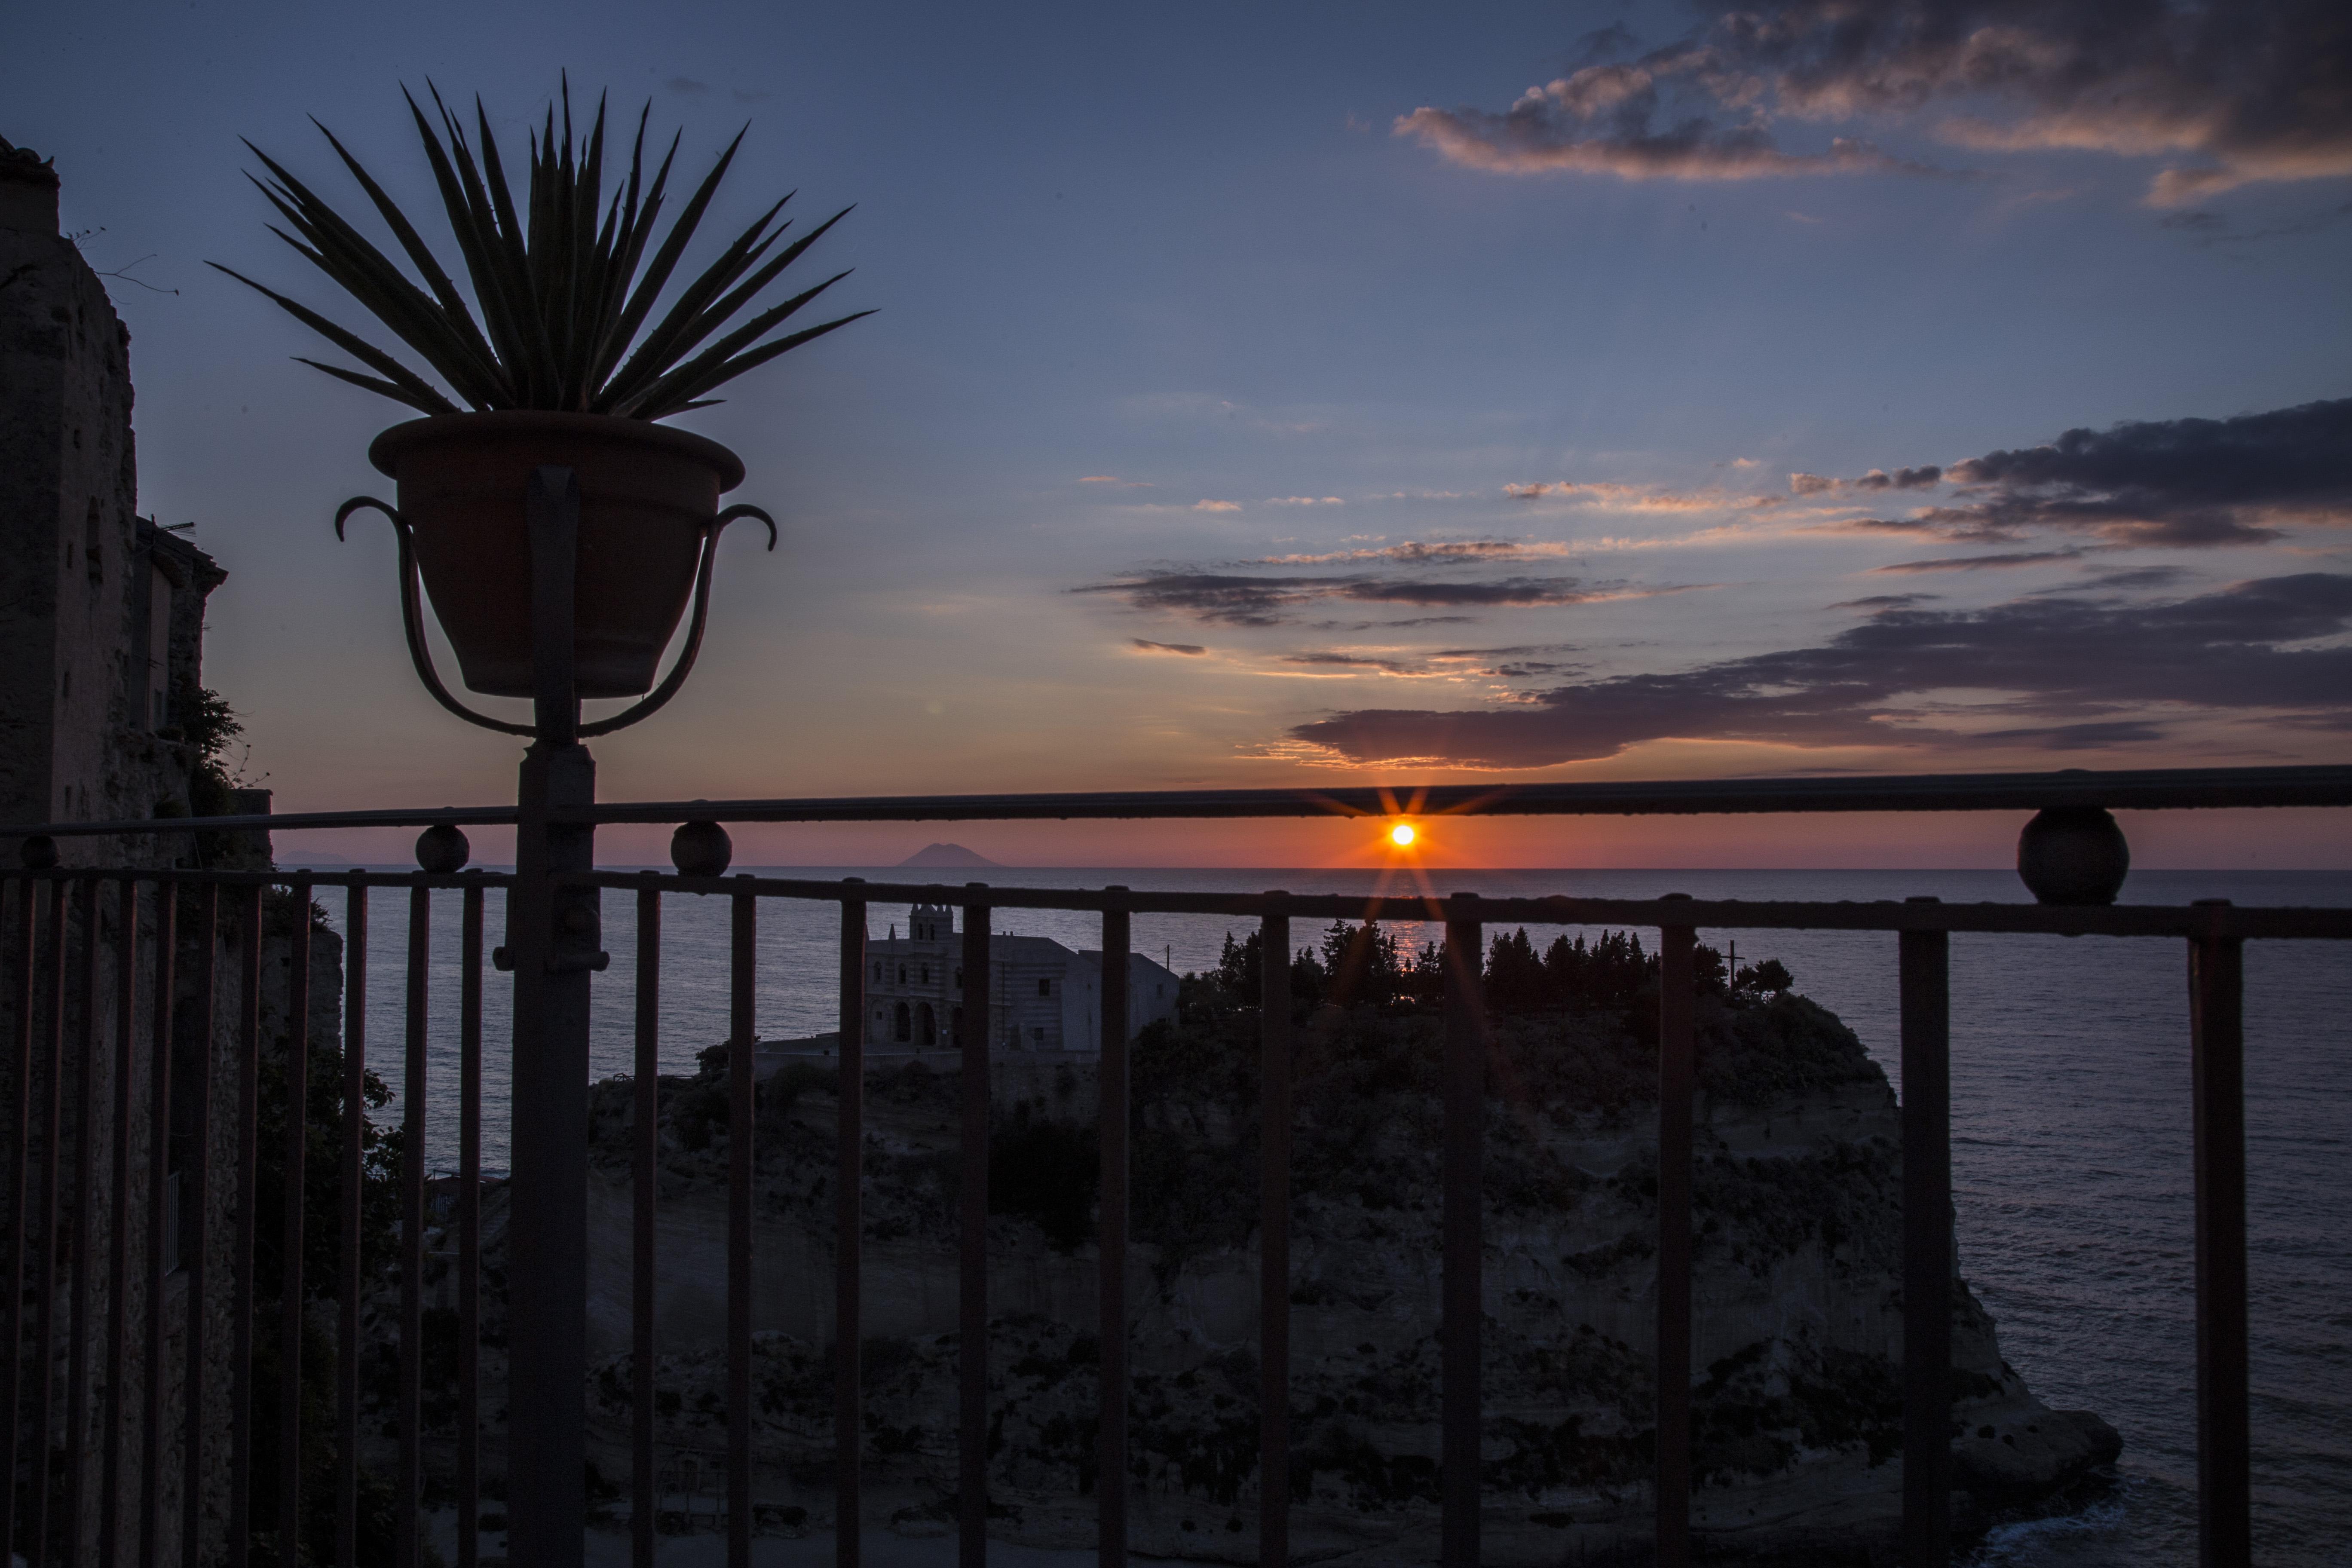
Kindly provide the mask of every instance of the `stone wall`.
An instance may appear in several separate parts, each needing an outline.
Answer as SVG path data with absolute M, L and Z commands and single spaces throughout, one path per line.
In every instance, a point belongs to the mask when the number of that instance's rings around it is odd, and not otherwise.
M 199 686 L 205 598 L 226 576 L 205 553 L 138 516 L 128 335 L 100 279 L 58 226 L 58 175 L 30 153 L 0 141 L 0 823 L 138 818 L 188 811 L 191 752 L 150 699 L 151 663 L 163 670 L 172 702 L 184 705 Z M 188 848 L 179 837 L 61 841 L 66 864 L 169 864 Z

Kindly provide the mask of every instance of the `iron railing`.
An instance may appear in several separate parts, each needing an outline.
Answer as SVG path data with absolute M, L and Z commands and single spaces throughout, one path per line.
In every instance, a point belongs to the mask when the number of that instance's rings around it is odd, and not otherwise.
M 1450 1568 L 1479 1561 L 1482 1254 L 1480 1211 L 1488 1025 L 1479 969 L 1486 927 L 1554 923 L 1656 930 L 1660 954 L 1655 1499 L 1657 1562 L 1689 1561 L 1694 948 L 1699 931 L 1750 929 L 1898 932 L 1904 1135 L 1904 1562 L 1912 1568 L 1949 1561 L 1952 1218 L 1949 1154 L 1948 937 L 1957 932 L 2162 938 L 2183 942 L 2190 992 L 2201 1559 L 2210 1565 L 2251 1562 L 2241 950 L 2247 941 L 2352 938 L 2352 910 L 1140 892 L 609 872 L 541 863 L 511 875 L 457 871 L 456 824 L 514 821 L 512 810 L 316 814 L 301 817 L 55 826 L 46 833 L 427 824 L 416 874 L 26 867 L 0 884 L 13 1019 L 9 1041 L 0 1537 L 35 1563 L 274 1562 L 301 1506 L 302 1203 L 285 1204 L 278 1301 L 256 1299 L 259 1083 L 278 1057 L 291 1106 L 302 1106 L 311 979 L 308 934 L 288 938 L 280 1045 L 263 1039 L 267 892 L 280 888 L 305 934 L 313 897 L 345 889 L 333 1501 L 338 1563 L 358 1560 L 362 1390 L 362 1205 L 370 892 L 406 889 L 393 1479 L 395 1559 L 420 1562 L 425 1482 L 423 1308 L 429 996 L 436 891 L 459 902 L 455 1447 L 458 1562 L 473 1568 L 483 1476 L 481 1168 L 485 894 L 507 893 L 509 937 L 499 965 L 560 976 L 535 1005 L 518 984 L 511 1148 L 509 1474 L 504 1479 L 515 1562 L 576 1560 L 583 1512 L 586 1060 L 546 1049 L 556 1013 L 590 1006 L 600 898 L 616 892 L 635 901 L 631 1468 L 634 1562 L 655 1561 L 659 1475 L 655 1292 L 665 900 L 690 895 L 728 900 L 730 1045 L 752 1042 L 763 903 L 835 905 L 838 916 L 837 1346 L 858 1343 L 867 907 L 935 902 L 962 909 L 959 1480 L 960 1561 L 984 1563 L 988 1516 L 990 937 L 995 910 L 1090 911 L 1101 919 L 1100 1426 L 1097 1434 L 1100 1562 L 1127 1562 L 1130 919 L 1191 913 L 1258 921 L 1268 954 L 1290 952 L 1290 921 L 1377 919 L 1443 922 L 1444 977 L 1441 1559 Z M 1912 809 L 2150 805 L 2352 805 L 2352 769 L 1675 786 L 1647 810 Z M 1288 1562 L 1292 1026 L 1287 969 L 1265 964 L 1261 1013 L 1260 1562 Z M 1441 791 L 581 806 L 561 814 L 574 827 L 598 822 L 1080 816 L 1302 815 L 1433 807 Z M 751 1405 L 753 1052 L 728 1053 L 725 1528 L 733 1568 L 748 1563 L 754 1526 Z M 837 1562 L 860 1563 L 860 1357 L 834 1356 Z M 256 1331 L 275 1338 L 280 1399 L 277 1519 L 250 1518 Z M 1453 810 L 1628 811 L 1628 787 L 1540 786 L 1445 800 Z M 287 1191 L 304 1184 L 307 1128 L 288 1116 L 278 1158 Z M 229 1050 L 214 1050 L 217 1008 L 227 1008 Z

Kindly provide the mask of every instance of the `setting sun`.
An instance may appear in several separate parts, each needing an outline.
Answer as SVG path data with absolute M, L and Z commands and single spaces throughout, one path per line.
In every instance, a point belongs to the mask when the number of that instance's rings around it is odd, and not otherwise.
M 1411 847 L 1416 840 L 1417 831 L 1412 824 L 1400 822 L 1391 828 L 1388 836 L 1394 846 L 1401 848 Z

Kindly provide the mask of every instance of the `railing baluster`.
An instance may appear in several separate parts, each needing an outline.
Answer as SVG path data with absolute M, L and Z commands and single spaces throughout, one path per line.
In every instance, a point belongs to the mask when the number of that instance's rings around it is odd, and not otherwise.
M 299 879 L 291 885 L 284 1097 L 286 1122 L 282 1152 L 280 1279 L 278 1522 L 279 1568 L 296 1568 L 300 1560 L 302 1369 L 305 1310 L 304 1228 L 307 1181 L 312 885 Z
M 77 989 L 81 1003 L 77 1028 L 73 1198 L 69 1258 L 68 1368 L 67 1380 L 66 1492 L 63 1522 L 63 1562 L 75 1564 L 81 1563 L 90 1396 L 89 1330 L 91 1283 L 89 1262 L 95 1234 L 92 1211 L 97 1178 L 92 1144 L 98 1124 L 91 1107 L 96 1088 L 97 1020 L 100 1004 L 99 972 L 100 879 L 94 875 L 80 882 L 80 921 L 83 936 Z
M 427 1018 L 430 953 L 430 892 L 420 872 L 410 889 L 405 998 L 401 1176 L 400 1284 L 394 1416 L 398 1434 L 394 1513 L 394 1560 L 398 1568 L 418 1568 L 423 1557 L 418 1513 L 421 1501 L 422 1263 L 425 1213 L 425 1099 L 427 1085 Z
M 30 1156 L 30 1126 L 33 1011 L 37 881 L 27 876 L 13 879 L 19 891 L 13 969 L 16 977 L 7 1114 L 10 1118 L 5 1299 L 0 1305 L 0 1339 L 5 1339 L 5 1362 L 0 1362 L 0 1550 L 16 1541 L 16 1483 L 21 1427 L 22 1310 Z
M 751 1536 L 751 1347 L 753 1182 L 755 1171 L 755 1048 L 756 897 L 747 890 L 733 894 L 729 1068 L 730 1127 L 730 1185 L 727 1289 L 728 1343 L 728 1568 L 749 1568 Z
M 1261 1146 L 1260 1474 L 1260 1563 L 1279 1565 L 1289 1562 L 1288 1526 L 1291 1497 L 1289 1458 L 1291 1168 L 1294 1112 L 1288 916 L 1277 907 L 1261 921 Z M 1287 897 L 1277 890 L 1267 895 L 1269 901 Z
M 37 1291 L 35 1344 L 38 1361 L 34 1376 L 33 1451 L 30 1458 L 29 1562 L 41 1563 L 46 1556 L 49 1524 L 50 1471 L 54 1449 L 55 1315 L 58 1242 L 60 1157 L 68 925 L 69 880 L 60 875 L 51 880 L 47 964 L 48 1008 L 44 1048 L 45 1063 L 40 1072 L 41 1215 L 37 1227 L 40 1249 L 36 1277 Z
M 457 1442 L 457 1535 L 458 1568 L 477 1568 L 479 1544 L 479 1249 L 481 1202 L 482 1074 L 482 1004 L 485 896 L 478 873 L 473 873 L 464 891 L 461 914 L 459 1150 L 458 1188 L 457 1196 L 458 1336 L 457 1341 L 458 1421 Z
M 1099 1418 L 1096 1455 L 1099 1568 L 1125 1568 L 1128 1561 L 1128 1358 L 1129 1341 L 1128 1299 L 1129 1078 L 1128 1003 L 1131 917 L 1126 908 L 1114 905 L 1103 911 L 1099 973 L 1100 996 L 1098 1139 L 1100 1149 L 1098 1331 Z M 1128 889 L 1115 886 L 1106 892 L 1121 897 Z
M 173 1051 L 176 1020 L 176 970 L 180 884 L 159 879 L 156 885 L 155 957 L 153 965 L 149 1083 L 148 1194 L 145 1257 L 144 1325 L 142 1366 L 142 1420 L 138 1492 L 141 1500 L 139 1562 L 147 1568 L 161 1563 L 163 1524 L 163 1406 L 165 1330 L 164 1279 L 173 1260 L 168 1258 L 171 1135 L 173 1118 Z
M 214 1031 L 218 947 L 218 884 L 204 883 L 195 887 L 197 977 L 187 1036 L 194 1041 L 192 1112 L 183 1192 L 183 1256 L 187 1282 L 184 1298 L 186 1368 L 184 1372 L 181 1553 L 185 1568 L 202 1568 L 203 1473 L 209 1453 L 205 1434 L 210 1236 L 212 1110 L 215 1084 Z
M 101 1426 L 100 1511 L 97 1546 L 100 1568 L 115 1568 L 120 1557 L 122 1449 L 131 1424 L 131 1406 L 127 1396 L 130 1194 L 138 942 L 139 898 L 137 879 L 125 875 L 119 883 L 115 1046 L 111 1081 L 111 1184 L 110 1192 L 105 1392 Z
M 991 910 L 983 884 L 972 883 L 964 910 L 961 1050 L 961 1236 L 959 1322 L 959 1460 L 960 1568 L 985 1568 L 987 1552 L 988 1264 L 987 1230 L 991 1092 Z
M 1689 1558 L 1690 1445 L 1692 1116 L 1696 1081 L 1693 1024 L 1695 929 L 1678 925 L 1661 928 L 1658 1224 L 1657 1227 L 1655 1507 L 1656 1563 L 1663 1568 L 1684 1568 Z
M 862 899 L 843 899 L 839 950 L 836 1200 L 835 1448 L 835 1568 L 857 1568 L 861 1561 L 862 1265 L 863 1052 L 867 910 Z
M 253 1270 L 257 1236 L 256 1194 L 258 1157 L 259 1025 L 264 889 L 257 883 L 244 889 L 243 931 L 239 995 L 236 1166 L 234 1179 L 236 1231 L 232 1266 L 231 1373 L 232 1388 L 227 1542 L 229 1563 L 243 1564 L 249 1561 L 250 1473 L 253 1421 L 251 1376 L 254 1306 Z
M 2228 900 L 2199 900 L 2212 910 L 2214 933 L 2192 939 L 2189 949 L 2195 1169 L 2200 1545 L 2202 1568 L 2241 1568 L 2252 1561 L 2250 1498 L 2246 1177 L 2243 1106 L 2242 940 L 2220 932 Z
M 659 982 L 662 904 L 659 889 L 648 886 L 638 892 L 635 909 L 635 1028 L 634 1074 L 634 1194 L 632 1419 L 632 1560 L 634 1568 L 654 1568 L 656 1545 L 656 1479 L 654 1449 L 656 1434 L 655 1404 L 656 1191 L 659 1147 Z
M 1949 1139 L 1948 934 L 1939 931 L 1907 931 L 1899 934 L 1904 1226 L 1904 1390 L 1905 1415 L 1903 1551 L 1904 1568 L 1948 1568 L 1951 1557 L 1951 1306 L 1954 1247 Z
M 359 1395 L 364 1139 L 366 1128 L 365 1070 L 366 978 L 370 890 L 362 879 L 348 884 L 346 907 L 341 1164 L 339 1196 L 341 1229 L 337 1381 L 336 1561 L 339 1568 L 356 1568 L 358 1547 Z
M 1441 1554 L 1445 1568 L 1478 1568 L 1480 1549 L 1483 1284 L 1482 1191 L 1486 1032 L 1483 979 L 1483 933 L 1475 894 L 1456 893 L 1445 923 L 1444 1032 L 1443 1073 L 1442 1496 Z

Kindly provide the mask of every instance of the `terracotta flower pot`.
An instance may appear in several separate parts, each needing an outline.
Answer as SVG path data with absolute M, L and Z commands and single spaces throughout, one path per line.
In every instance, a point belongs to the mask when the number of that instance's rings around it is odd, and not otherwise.
M 457 655 L 465 686 L 489 696 L 528 697 L 533 693 L 530 563 L 524 494 L 531 470 L 542 465 L 566 465 L 577 472 L 581 506 L 575 600 L 575 680 L 581 698 L 627 697 L 646 692 L 691 595 L 703 530 L 719 510 L 719 496 L 740 483 L 745 467 L 731 450 L 705 437 L 641 420 L 593 415 L 506 411 L 433 416 L 383 430 L 369 448 L 370 462 L 397 482 L 397 507 L 410 529 L 424 587 Z

